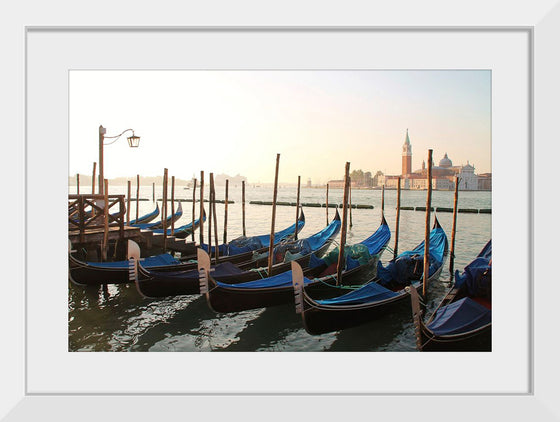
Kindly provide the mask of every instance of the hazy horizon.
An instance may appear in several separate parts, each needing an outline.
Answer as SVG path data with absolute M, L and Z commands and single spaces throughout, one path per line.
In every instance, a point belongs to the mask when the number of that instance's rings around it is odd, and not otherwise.
M 281 153 L 279 183 L 296 183 L 298 174 L 304 186 L 310 178 L 314 185 L 341 178 L 347 161 L 351 162 L 351 170 L 361 169 L 374 174 L 379 170 L 388 175 L 401 174 L 401 154 L 407 128 L 412 146 L 412 169 L 419 169 L 432 147 L 435 166 L 446 152 L 455 165 L 473 164 L 477 174 L 491 172 L 491 72 L 484 70 L 463 70 L 427 71 L 70 71 L 69 178 L 78 173 L 91 175 L 93 162 L 98 160 L 98 126 L 103 125 L 107 130 L 107 136 L 114 136 L 131 127 L 141 139 L 139 148 L 128 148 L 125 136 L 104 149 L 104 172 L 107 179 L 139 174 L 145 177 L 158 177 L 168 167 L 170 176 L 187 180 L 200 176 L 200 172 L 246 176 L 249 183 L 271 183 L 274 178 L 276 153 Z

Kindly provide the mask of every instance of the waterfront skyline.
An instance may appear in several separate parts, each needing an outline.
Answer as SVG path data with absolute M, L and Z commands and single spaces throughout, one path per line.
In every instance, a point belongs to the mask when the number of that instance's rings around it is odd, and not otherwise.
M 314 185 L 342 177 L 345 161 L 350 161 L 352 170 L 401 174 L 401 147 L 408 129 L 413 148 L 412 169 L 420 168 L 429 148 L 433 149 L 436 163 L 446 153 L 458 164 L 472 163 L 477 173 L 491 172 L 491 71 L 446 71 L 70 71 L 70 111 L 69 175 L 91 173 L 92 165 L 98 158 L 98 127 L 103 124 L 109 137 L 132 127 L 141 138 L 139 149 L 128 149 L 126 137 L 105 148 L 105 178 L 128 177 L 137 174 L 148 177 L 162 174 L 165 167 L 178 178 L 199 177 L 200 171 L 244 175 L 252 183 L 273 182 L 276 153 L 281 153 L 279 181 L 292 184 L 300 174 L 303 182 L 311 179 Z

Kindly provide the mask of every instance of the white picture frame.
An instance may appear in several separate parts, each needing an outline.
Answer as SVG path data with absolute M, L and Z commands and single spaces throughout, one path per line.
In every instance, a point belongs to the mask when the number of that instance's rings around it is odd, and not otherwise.
M 464 27 L 465 22 L 497 32 L 525 31 L 528 35 L 531 68 L 528 73 L 534 91 L 528 94 L 528 107 L 532 112 L 529 129 L 528 162 L 528 239 L 530 247 L 528 271 L 530 297 L 534 294 L 529 310 L 530 337 L 528 354 L 530 359 L 527 391 L 523 393 L 477 392 L 432 395 L 428 392 L 372 394 L 348 390 L 335 393 L 302 392 L 295 385 L 292 392 L 268 393 L 255 400 L 256 391 L 247 395 L 238 392 L 206 389 L 185 394 L 162 389 L 148 393 L 143 391 L 99 391 L 89 394 L 60 391 L 38 392 L 29 388 L 29 347 L 56 347 L 58 343 L 49 344 L 47 335 L 39 341 L 26 339 L 29 312 L 66 313 L 66 309 L 53 310 L 49 303 L 39 309 L 27 309 L 29 294 L 27 280 L 30 267 L 40 257 L 28 256 L 29 241 L 37 238 L 30 231 L 26 199 L 30 198 L 29 173 L 37 170 L 29 167 L 29 145 L 25 141 L 36 128 L 25 127 L 29 111 L 26 100 L 29 89 L 27 77 L 30 64 L 26 57 L 29 31 L 41 29 L 54 38 L 72 36 L 68 27 L 107 26 L 103 6 L 88 20 L 68 12 L 61 18 L 56 10 L 45 11 L 40 28 L 34 25 L 30 9 L 40 4 L 31 0 L 22 4 L 2 30 L 3 39 L 11 40 L 5 53 L 8 65 L 2 72 L 7 94 L 2 101 L 11 118 L 6 120 L 4 148 L 15 157 L 2 169 L 4 180 L 13 182 L 7 186 L 6 198 L 14 198 L 15 207 L 2 211 L 3 221 L 9 221 L 2 253 L 11 264 L 5 288 L 6 303 L 1 311 L 5 338 L 10 340 L 3 352 L 0 415 L 9 420 L 32 420 L 45 415 L 54 415 L 57 420 L 73 420 L 80 415 L 90 419 L 111 419 L 132 418 L 143 420 L 183 415 L 217 418 L 230 417 L 234 409 L 250 409 L 267 415 L 272 408 L 275 419 L 294 417 L 294 409 L 313 410 L 314 417 L 344 418 L 375 412 L 387 417 L 398 411 L 399 417 L 441 421 L 453 415 L 459 420 L 501 415 L 516 419 L 556 420 L 560 418 L 555 389 L 558 366 L 555 358 L 554 317 L 551 312 L 558 287 L 546 263 L 554 262 L 550 240 L 558 232 L 544 226 L 552 217 L 547 184 L 555 167 L 554 157 L 558 155 L 558 144 L 547 140 L 555 135 L 554 121 L 559 84 L 554 80 L 559 70 L 555 50 L 560 20 L 560 6 L 551 2 L 521 7 L 504 17 L 501 7 L 485 4 L 469 6 L 469 12 L 464 21 L 457 21 L 452 12 L 440 12 L 436 20 L 428 11 L 414 13 L 413 25 L 399 17 L 401 10 L 388 8 L 365 25 L 361 13 L 344 11 L 340 16 L 333 10 L 329 18 L 314 18 L 313 25 L 304 27 L 311 32 L 315 26 L 327 30 L 338 17 L 351 31 L 391 26 L 390 31 L 405 31 L 422 26 L 435 25 L 438 30 L 460 28 L 476 31 L 475 27 Z M 185 26 L 204 26 L 206 31 L 219 31 L 226 27 L 246 27 L 255 35 L 265 22 L 289 32 L 302 23 L 301 16 L 314 16 L 312 8 L 303 7 L 291 21 L 282 13 L 272 21 L 256 11 L 249 20 L 241 10 L 226 7 L 223 12 L 228 20 L 212 19 L 202 5 L 199 10 L 203 18 L 192 17 Z M 139 15 L 144 19 L 124 18 L 125 25 L 110 17 L 109 24 L 134 37 L 149 25 L 151 14 L 147 10 Z M 182 31 L 173 25 L 172 15 L 158 21 L 162 31 Z M 110 6 L 116 17 L 126 17 L 132 5 L 125 2 L 126 6 Z M 108 365 L 137 357 L 125 354 L 103 358 Z M 52 193 L 53 200 L 63 199 L 67 192 L 65 185 L 63 191 L 55 187 Z M 56 284 L 60 279 L 46 275 L 45 282 Z M 303 373 L 306 368 L 293 366 L 294 373 Z M 407 367 L 408 356 L 403 354 L 402 365 Z M 50 141 L 53 135 L 45 132 L 45 141 Z M 142 371 L 144 377 L 149 377 L 152 370 Z M 199 359 L 195 354 L 184 359 Z M 46 359 L 44 366 L 53 364 Z M 439 376 L 437 371 L 428 376 Z M 284 404 L 290 396 L 290 405 Z

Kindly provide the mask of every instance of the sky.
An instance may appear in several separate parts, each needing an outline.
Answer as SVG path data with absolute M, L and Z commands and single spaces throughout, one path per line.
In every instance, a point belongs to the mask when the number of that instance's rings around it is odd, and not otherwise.
M 407 128 L 412 146 L 412 169 L 419 169 L 432 148 L 435 165 L 447 153 L 454 165 L 473 164 L 477 173 L 491 172 L 491 72 L 484 70 L 412 71 L 148 71 L 92 71 L 72 70 L 70 74 L 69 131 L 69 176 L 92 173 L 93 163 L 98 161 L 98 129 L 101 124 L 107 129 L 107 136 L 114 136 L 131 127 L 140 138 L 140 148 L 129 148 L 126 139 L 130 132 L 104 148 L 104 178 L 163 175 L 164 167 L 176 178 L 187 179 L 200 176 L 200 172 L 246 176 L 251 183 L 273 182 L 277 152 L 281 154 L 279 176 L 280 183 L 296 183 L 299 175 L 304 183 L 323 184 L 329 180 L 342 178 L 346 161 L 350 162 L 350 169 L 400 175 L 402 163 L 401 154 Z

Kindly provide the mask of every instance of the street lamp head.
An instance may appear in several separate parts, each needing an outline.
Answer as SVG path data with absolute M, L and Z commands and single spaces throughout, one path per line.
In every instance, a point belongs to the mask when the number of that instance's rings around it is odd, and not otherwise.
M 133 132 L 133 135 L 127 138 L 129 146 L 133 148 L 139 147 L 140 138 L 139 136 L 135 136 Z

